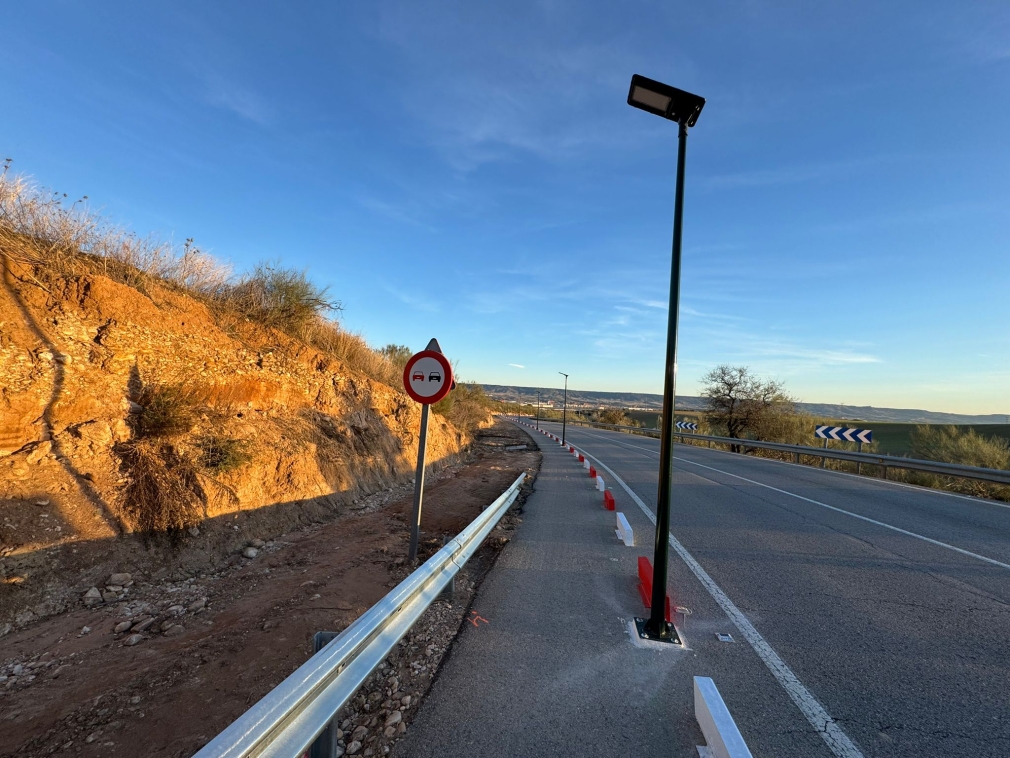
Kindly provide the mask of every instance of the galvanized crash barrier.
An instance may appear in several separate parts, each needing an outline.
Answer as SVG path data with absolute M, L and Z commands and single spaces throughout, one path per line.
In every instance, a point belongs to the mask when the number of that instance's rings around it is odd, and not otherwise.
M 809 456 L 822 459 L 834 459 L 882 467 L 885 480 L 889 468 L 894 468 L 924 472 L 1010 485 L 1010 471 L 969 466 L 894 456 L 810 447 L 806 446 L 715 436 L 675 432 L 674 436 L 687 440 L 693 440 L 724 444 L 746 449 L 764 449 L 791 453 L 796 463 L 800 463 L 800 456 Z M 654 437 L 659 435 L 658 430 L 636 427 L 570 420 L 568 423 L 595 428 L 610 429 Z
M 525 472 L 465 529 L 388 594 L 197 753 L 194 758 L 299 758 L 364 682 L 451 581 L 501 519 L 518 496 Z

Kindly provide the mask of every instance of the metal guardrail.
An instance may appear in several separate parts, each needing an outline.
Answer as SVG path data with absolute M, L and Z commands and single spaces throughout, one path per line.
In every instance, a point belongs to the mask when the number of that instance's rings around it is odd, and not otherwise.
M 793 454 L 795 462 L 799 463 L 800 456 L 808 456 L 822 459 L 834 459 L 882 467 L 885 480 L 889 467 L 971 479 L 1006 485 L 1010 485 L 1010 471 L 977 467 L 893 456 L 779 443 L 758 441 L 716 436 L 675 432 L 674 436 L 684 439 L 705 441 L 746 448 L 774 450 Z M 568 424 L 625 431 L 651 437 L 659 436 L 658 430 L 569 419 Z
M 518 496 L 520 486 L 526 477 L 523 472 L 510 487 L 458 535 L 371 608 L 198 752 L 193 758 L 297 758 L 303 755 L 315 739 L 454 577 L 501 519 Z

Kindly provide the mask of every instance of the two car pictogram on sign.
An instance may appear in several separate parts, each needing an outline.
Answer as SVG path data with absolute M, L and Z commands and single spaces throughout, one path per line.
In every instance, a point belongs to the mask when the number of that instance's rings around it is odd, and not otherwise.
M 437 372 L 430 372 L 428 376 L 428 381 L 434 381 L 441 382 L 441 375 Z M 425 379 L 423 372 L 418 371 L 413 374 L 411 378 L 412 381 L 424 381 Z

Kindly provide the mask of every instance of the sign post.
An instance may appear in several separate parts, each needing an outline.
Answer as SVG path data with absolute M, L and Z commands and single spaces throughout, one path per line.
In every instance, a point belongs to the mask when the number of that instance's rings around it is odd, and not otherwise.
M 454 386 L 451 364 L 442 353 L 437 340 L 432 338 L 424 350 L 414 355 L 407 361 L 403 377 L 405 390 L 410 397 L 422 405 L 417 460 L 414 485 L 414 498 L 411 519 L 411 530 L 409 552 L 409 560 L 411 564 L 416 563 L 417 557 L 424 482 L 426 443 L 429 413 L 429 406 L 443 399 Z
M 815 437 L 824 439 L 823 448 L 828 448 L 828 439 L 833 439 L 843 441 L 857 442 L 857 452 L 861 452 L 863 442 L 872 443 L 872 430 L 867 430 L 855 428 L 837 427 L 833 427 L 829 425 L 817 425 L 815 429 Z M 861 463 L 857 462 L 857 474 L 861 473 Z M 822 456 L 821 468 L 825 467 L 826 459 Z

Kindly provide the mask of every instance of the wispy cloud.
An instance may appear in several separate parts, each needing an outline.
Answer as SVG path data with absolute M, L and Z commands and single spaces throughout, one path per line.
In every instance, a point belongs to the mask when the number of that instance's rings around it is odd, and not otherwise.
M 228 80 L 218 73 L 204 73 L 205 100 L 211 105 L 231 112 L 243 118 L 262 126 L 268 122 L 272 114 L 272 110 L 266 103 L 264 99 L 251 89 Z
M 405 292 L 397 288 L 387 284 L 382 284 L 383 289 L 398 300 L 407 305 L 416 311 L 421 311 L 429 313 L 434 313 L 440 311 L 439 307 L 435 302 L 411 293 Z
M 889 157 L 872 157 L 845 161 L 827 162 L 716 175 L 702 179 L 702 187 L 710 191 L 762 187 L 800 183 L 828 178 L 836 178 L 855 173 L 860 170 L 892 159 Z
M 523 365 L 514 363 L 509 363 L 508 365 L 519 369 L 523 369 L 527 368 Z

